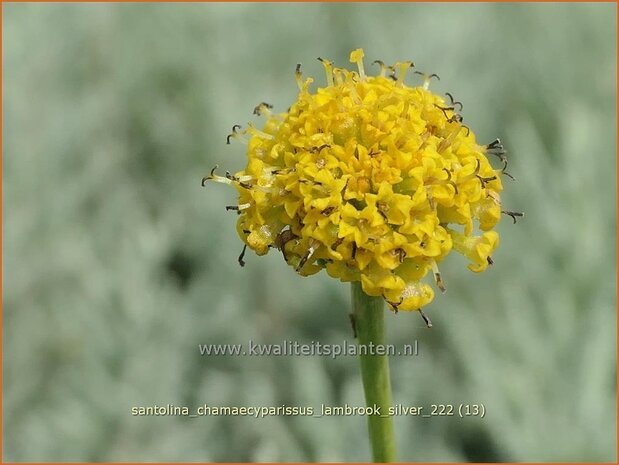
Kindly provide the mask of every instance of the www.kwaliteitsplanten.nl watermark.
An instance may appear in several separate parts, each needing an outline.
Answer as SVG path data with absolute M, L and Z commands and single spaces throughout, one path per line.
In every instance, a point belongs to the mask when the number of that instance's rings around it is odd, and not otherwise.
M 307 344 L 296 341 L 286 340 L 280 343 L 272 344 L 260 344 L 250 340 L 245 344 L 198 344 L 200 355 L 205 356 L 321 356 L 335 358 L 342 356 L 373 355 L 404 356 L 415 356 L 419 355 L 418 341 L 414 340 L 411 344 L 404 344 L 398 349 L 394 344 L 378 344 L 370 343 L 365 345 L 350 343 L 345 340 L 340 344 L 327 344 L 316 341 L 311 341 Z

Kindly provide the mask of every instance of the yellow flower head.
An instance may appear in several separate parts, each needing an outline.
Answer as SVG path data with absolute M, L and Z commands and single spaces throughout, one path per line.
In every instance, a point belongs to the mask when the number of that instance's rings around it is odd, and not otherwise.
M 367 295 L 384 297 L 394 310 L 417 310 L 432 301 L 435 292 L 422 279 L 431 271 L 439 290 L 445 290 L 437 265 L 453 249 L 467 257 L 472 271 L 481 272 L 492 262 L 491 255 L 500 240 L 494 229 L 501 216 L 500 193 L 506 160 L 499 140 L 481 146 L 457 112 L 463 107 L 448 94 L 449 101 L 429 90 L 431 75 L 421 74 L 421 86 L 409 87 L 405 83 L 407 73 L 414 65 L 408 60 L 388 67 L 378 60 L 379 76 L 366 76 L 363 63 L 364 52 L 360 48 L 349 55 L 357 70 L 337 68 L 328 60 L 320 59 L 325 69 L 327 85 L 311 92 L 312 78 L 303 79 L 299 64 L 295 74 L 299 90 L 298 98 L 286 113 L 273 114 L 271 105 L 262 102 L 253 112 L 266 120 L 261 130 L 250 124 L 245 130 L 236 125 L 228 139 L 246 140 L 248 161 L 245 169 L 233 175 L 219 176 L 213 171 L 205 179 L 234 185 L 239 193 L 239 205 L 226 208 L 239 212 L 237 231 L 244 243 L 261 256 L 273 248 L 280 250 L 285 261 L 304 277 L 324 269 L 331 276 L 344 281 L 360 281 Z M 502 169 L 493 169 L 486 154 L 496 155 L 503 163 Z M 475 236 L 476 227 L 484 233 Z

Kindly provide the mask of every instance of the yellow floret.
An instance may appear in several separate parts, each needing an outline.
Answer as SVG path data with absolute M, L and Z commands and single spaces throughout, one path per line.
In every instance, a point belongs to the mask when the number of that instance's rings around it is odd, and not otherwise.
M 380 76 L 365 76 L 363 64 L 364 50 L 358 49 L 350 53 L 350 62 L 357 65 L 358 71 L 336 68 L 330 61 L 321 59 L 327 76 L 327 86 L 310 92 L 311 77 L 304 80 L 299 67 L 295 73 L 300 92 L 287 113 L 272 114 L 267 103 L 255 108 L 266 120 L 262 130 L 252 126 L 243 131 L 234 131 L 231 138 L 248 137 L 247 167 L 234 175 L 208 177 L 216 181 L 235 185 L 240 194 L 238 232 L 245 244 L 261 256 L 274 247 L 281 251 L 287 263 L 304 277 L 325 268 L 329 275 L 344 281 L 360 281 L 367 295 L 384 297 L 394 310 L 417 310 L 431 302 L 434 296 L 433 288 L 422 280 L 433 271 L 439 289 L 444 290 L 437 266 L 453 249 L 464 255 L 472 262 L 469 268 L 475 272 L 484 271 L 492 261 L 490 256 L 499 243 L 499 236 L 493 229 L 501 217 L 500 195 L 502 170 L 493 169 L 486 155 L 489 146 L 478 145 L 473 132 L 464 126 L 454 106 L 428 89 L 428 77 L 417 87 L 405 85 L 406 71 L 414 65 L 407 60 L 386 68 L 382 63 Z M 484 233 L 480 236 L 472 235 L 476 227 Z

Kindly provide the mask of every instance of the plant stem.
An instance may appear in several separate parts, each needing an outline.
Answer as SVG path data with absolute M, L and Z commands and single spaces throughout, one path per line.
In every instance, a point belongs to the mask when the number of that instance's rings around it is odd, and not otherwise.
M 382 415 L 368 415 L 368 427 L 374 462 L 392 462 L 396 461 L 394 432 L 392 417 L 388 415 L 388 410 L 392 405 L 388 355 L 377 355 L 374 350 L 374 355 L 366 354 L 359 355 L 363 385 L 365 394 L 366 406 L 371 407 L 378 406 Z M 352 291 L 353 322 L 357 340 L 359 346 L 365 346 L 370 352 L 369 345 L 384 345 L 385 336 L 384 331 L 384 300 L 380 297 L 369 296 L 364 293 L 359 282 L 352 282 Z

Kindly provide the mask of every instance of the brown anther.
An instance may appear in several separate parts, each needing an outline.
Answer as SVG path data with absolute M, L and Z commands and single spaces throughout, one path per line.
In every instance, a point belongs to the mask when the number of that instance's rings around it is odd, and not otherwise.
M 425 315 L 421 309 L 418 309 L 419 312 L 427 327 L 427 328 L 431 328 L 433 326 L 431 320 Z
M 241 212 L 238 206 L 226 206 L 226 211 L 236 211 L 240 216 Z
M 452 123 L 457 122 L 455 123 L 460 123 L 463 121 L 463 117 L 459 114 L 455 113 L 451 117 L 447 119 L 447 122 Z
M 266 102 L 262 102 L 256 106 L 253 111 L 253 114 L 259 116 L 263 113 L 265 109 L 269 110 L 273 108 L 273 105 L 270 104 Z
M 503 162 L 504 166 L 503 167 L 503 172 L 507 167 L 507 162 L 506 151 L 502 147 L 498 148 L 492 149 L 487 149 L 487 153 L 495 156 L 498 157 L 501 162 Z
M 497 179 L 497 177 L 496 176 L 488 177 L 484 177 L 477 175 L 476 176 L 480 181 L 483 189 L 485 187 L 487 183 Z
M 380 75 L 381 77 L 385 77 L 386 71 L 387 71 L 389 67 L 387 67 L 383 61 L 379 60 L 376 60 L 372 62 L 372 65 L 377 64 L 379 65 L 380 69 Z
M 429 80 L 434 77 L 438 79 L 440 82 L 440 77 L 436 74 L 435 73 L 428 75 L 425 73 L 418 71 L 413 72 L 416 74 L 422 75 L 421 76 L 428 79 Z
M 301 272 L 300 271 L 311 256 L 313 253 L 313 249 L 310 247 L 303 257 L 301 259 L 295 271 L 297 272 Z
M 367 154 L 371 157 L 373 157 L 380 154 L 380 151 L 374 151 L 374 149 L 371 149 L 369 153 Z
M 339 238 L 332 244 L 331 249 L 332 250 L 334 250 L 335 251 L 340 244 L 344 241 L 344 238 Z
M 486 145 L 486 149 L 489 150 L 498 149 L 502 150 L 503 148 L 503 146 L 499 138 L 496 138 L 495 140 L 490 143 Z
M 241 126 L 237 124 L 232 127 L 232 133 L 227 136 L 226 140 L 227 145 L 231 144 L 230 143 L 230 139 L 236 135 L 237 135 L 237 129 L 241 129 Z
M 335 209 L 335 207 L 329 207 L 327 208 L 320 213 L 325 216 L 329 216 Z
M 395 66 L 391 65 L 385 65 L 384 68 L 381 68 L 381 73 L 386 72 L 390 73 L 386 76 L 395 81 L 397 81 L 396 73 L 396 69 Z
M 324 185 L 320 182 L 315 180 L 302 179 L 299 179 L 298 182 L 304 184 L 310 184 L 310 183 L 317 186 L 322 186 Z
M 439 288 L 442 293 L 444 293 L 446 292 L 446 288 L 443 281 L 441 274 L 439 272 L 435 272 L 437 273 L 434 273 L 434 276 L 437 287 Z
M 445 181 L 454 187 L 455 193 L 457 196 L 458 192 L 458 188 L 456 182 L 452 181 L 452 175 L 451 171 L 446 168 L 442 168 L 444 169 L 442 170 L 446 172 L 448 177 Z
M 351 257 L 353 260 L 356 259 L 357 247 L 357 246 L 356 242 L 352 242 L 352 248 Z
M 521 217 L 520 218 L 524 216 L 524 212 L 504 211 L 502 209 L 501 213 L 502 213 L 509 216 L 513 219 L 513 224 L 516 224 L 517 220 L 517 217 Z
M 383 295 L 384 300 L 390 305 L 393 311 L 397 314 L 398 312 L 398 308 L 403 302 L 404 298 L 402 297 L 399 298 L 401 299 L 397 302 L 392 302 L 386 299 L 387 298 Z
M 442 107 L 438 105 L 434 104 L 434 106 L 440 109 L 443 113 L 446 118 L 448 123 L 452 123 L 455 122 L 460 123 L 463 121 L 463 117 L 455 112 L 455 107 Z M 454 113 L 451 117 L 447 115 L 447 111 L 451 111 Z
M 280 250 L 284 248 L 285 244 L 296 237 L 290 229 L 286 229 L 279 232 L 274 241 L 275 246 Z
M 461 102 L 457 101 L 455 101 L 451 93 L 447 92 L 444 94 L 447 95 L 449 97 L 452 106 L 458 105 L 460 106 L 460 110 L 461 112 L 463 108 L 463 104 Z
M 331 146 L 328 144 L 324 144 L 318 147 L 313 147 L 309 149 L 309 152 L 312 153 L 318 153 L 324 149 L 326 148 L 330 148 Z
M 515 181 L 515 179 L 510 173 L 506 172 L 504 168 L 503 169 L 502 171 L 501 169 L 501 174 L 505 175 L 511 179 L 511 180 Z
M 398 255 L 399 261 L 401 263 L 403 263 L 404 259 L 406 258 L 407 254 L 405 250 L 401 248 L 397 248 L 396 251 Z
M 446 112 L 449 111 L 455 111 L 455 108 L 453 107 L 443 107 L 436 104 L 434 104 L 435 107 L 441 110 L 444 114 L 446 118 L 450 118 L 447 114 Z
M 489 182 L 497 179 L 497 176 L 487 177 L 483 177 L 479 175 L 480 167 L 480 160 L 476 158 L 476 168 L 473 174 L 480 180 L 483 189 L 486 185 Z
M 499 159 L 503 164 L 503 166 L 501 170 L 502 173 L 506 173 L 506 171 L 508 164 L 508 160 L 506 156 L 506 152 L 501 146 L 501 149 L 487 150 L 487 154 L 488 153 L 495 156 L 499 158 Z M 506 174 L 511 178 L 514 179 L 510 174 Z
M 296 238 L 296 237 L 290 229 L 285 229 L 278 234 L 275 239 L 274 242 L 275 247 L 282 252 L 285 261 L 288 262 L 288 259 L 286 255 L 285 247 L 286 243 Z
M 238 258 L 238 262 L 241 267 L 243 267 L 245 266 L 245 262 L 243 259 L 247 248 L 247 244 L 244 244 L 242 251 Z
M 492 260 L 491 256 L 488 256 L 487 259 L 487 261 L 489 265 L 493 265 L 494 263 L 493 258 Z
M 239 178 L 233 175 L 228 171 L 226 171 L 225 176 L 228 179 L 234 182 L 238 182 L 240 186 L 246 189 L 252 189 L 253 186 L 244 182 L 241 182 Z
M 210 172 L 210 174 L 209 175 L 202 178 L 202 182 L 201 183 L 202 187 L 204 187 L 206 182 L 207 181 L 211 179 L 215 176 L 214 172 L 218 167 L 218 165 L 215 165 Z
M 384 62 L 380 60 L 376 60 L 372 62 L 372 65 L 377 64 L 378 64 L 381 69 L 381 70 L 386 68 L 386 66 Z

